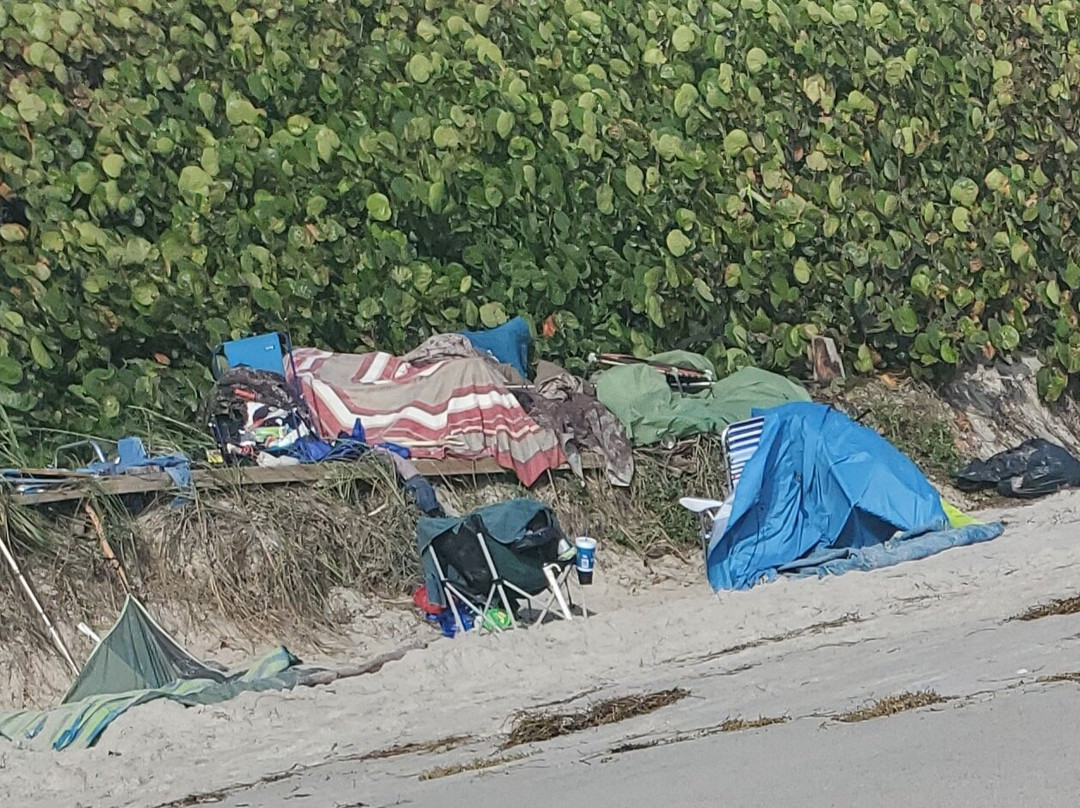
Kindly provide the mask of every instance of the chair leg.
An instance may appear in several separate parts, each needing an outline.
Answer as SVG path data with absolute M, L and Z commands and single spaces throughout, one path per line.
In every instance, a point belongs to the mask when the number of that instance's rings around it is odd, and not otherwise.
M 497 582 L 497 589 L 500 596 L 504 611 L 505 611 L 509 618 L 512 628 L 517 628 L 517 622 L 515 617 L 505 590 L 504 582 L 500 579 Z
M 489 609 L 496 593 L 499 595 L 502 605 L 510 620 L 512 628 L 517 628 L 517 623 L 507 595 L 505 589 L 508 584 L 504 582 L 495 566 L 494 562 L 486 545 L 484 534 L 477 531 L 477 539 L 492 578 L 492 590 L 489 594 L 488 602 L 485 611 Z M 511 588 L 517 589 L 510 584 Z
M 563 570 L 562 581 L 566 591 L 569 597 L 571 591 L 570 576 L 576 574 L 576 568 L 572 565 Z M 582 618 L 587 620 L 589 616 L 589 612 L 586 604 L 585 595 L 586 589 L 579 583 L 578 588 L 580 596 L 580 606 Z
M 544 565 L 543 571 L 549 585 L 552 595 L 557 602 L 566 620 L 572 620 L 572 612 L 566 597 L 564 597 L 562 588 L 556 572 L 559 568 L 555 565 Z M 550 604 L 547 610 L 545 608 L 545 614 L 550 608 Z
M 484 610 L 470 599 L 468 596 L 461 592 L 448 581 L 446 587 L 448 591 L 447 597 L 455 617 L 455 620 L 460 632 L 465 633 L 463 622 L 460 617 L 458 603 L 462 604 L 474 613 L 474 628 L 478 628 L 476 621 L 483 615 Z
M 433 547 L 429 545 L 427 548 L 436 570 L 439 581 L 445 598 L 454 618 L 456 630 L 455 636 L 462 636 L 464 633 L 464 624 L 462 620 L 456 604 L 453 589 L 446 577 L 441 564 Z

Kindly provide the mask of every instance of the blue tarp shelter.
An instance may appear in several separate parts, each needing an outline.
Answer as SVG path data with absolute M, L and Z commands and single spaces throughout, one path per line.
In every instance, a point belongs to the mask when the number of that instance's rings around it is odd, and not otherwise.
M 744 469 L 736 489 L 730 517 L 713 535 L 707 553 L 708 578 L 714 590 L 748 588 L 779 573 L 833 575 L 851 569 L 866 569 L 921 557 L 949 547 L 990 539 L 1001 533 L 1001 525 L 975 525 L 950 531 L 939 493 L 908 458 L 876 433 L 828 406 L 810 403 L 793 403 L 754 413 L 766 417 L 759 447 Z

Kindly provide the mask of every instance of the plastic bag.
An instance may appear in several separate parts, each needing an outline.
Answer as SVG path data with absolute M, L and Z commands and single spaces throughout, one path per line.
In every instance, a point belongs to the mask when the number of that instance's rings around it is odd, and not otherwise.
M 1021 498 L 1033 498 L 1050 494 L 1067 487 L 1080 485 L 1080 462 L 1062 447 L 1040 438 L 1033 438 L 1016 447 L 997 454 L 984 461 L 973 461 L 953 475 L 960 490 L 972 491 L 994 486 L 1000 495 Z

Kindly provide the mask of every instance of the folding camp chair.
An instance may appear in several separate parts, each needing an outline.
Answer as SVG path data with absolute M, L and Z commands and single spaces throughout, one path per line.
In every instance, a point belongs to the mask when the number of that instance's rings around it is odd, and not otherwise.
M 572 561 L 559 561 L 557 557 L 557 537 L 540 546 L 517 550 L 493 539 L 489 542 L 482 519 L 473 515 L 454 530 L 448 531 L 431 542 L 427 548 L 459 633 L 464 632 L 463 608 L 472 614 L 474 625 L 481 629 L 500 631 L 504 628 L 486 618 L 493 607 L 503 609 L 508 616 L 511 629 L 518 626 L 515 603 L 524 600 L 532 606 L 546 595 L 547 599 L 536 622 L 540 623 L 550 614 L 556 614 L 566 620 L 572 620 L 572 601 L 569 589 L 569 575 L 574 566 Z
M 718 519 L 725 521 L 730 514 L 736 487 L 748 462 L 759 446 L 764 425 L 764 417 L 755 417 L 731 424 L 723 432 L 721 438 L 724 455 L 728 494 L 725 500 L 706 499 L 686 497 L 680 499 L 680 504 L 699 517 L 703 545 L 706 550 Z

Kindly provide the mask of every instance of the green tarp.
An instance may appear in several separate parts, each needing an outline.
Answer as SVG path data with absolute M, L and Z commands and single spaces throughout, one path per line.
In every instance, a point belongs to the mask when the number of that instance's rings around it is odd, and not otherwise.
M 138 600 L 129 596 L 118 620 L 94 650 L 62 703 L 69 703 L 93 696 L 159 688 L 179 679 L 207 679 L 220 682 L 226 678 L 224 674 L 210 668 L 192 656 L 156 624 Z
M 288 689 L 302 683 L 303 677 L 314 670 L 296 667 L 299 662 L 286 648 L 279 646 L 242 672 L 227 674 L 213 669 L 193 657 L 152 620 L 140 602 L 129 596 L 120 617 L 92 654 L 62 703 L 52 710 L 22 710 L 0 715 L 0 736 L 21 747 L 35 749 L 85 748 L 93 745 L 112 721 L 128 709 L 153 700 L 165 698 L 187 706 L 225 701 L 243 692 Z
M 664 375 L 649 364 L 634 364 L 610 368 L 594 378 L 597 397 L 624 425 L 633 444 L 639 446 L 654 444 L 665 438 L 677 440 L 697 434 L 718 434 L 731 423 L 749 418 L 753 409 L 771 407 L 790 402 L 809 401 L 811 397 L 802 386 L 781 376 L 755 368 L 746 368 L 716 382 L 701 392 L 684 394 L 672 389 Z M 650 357 L 650 361 L 702 370 L 714 371 L 706 357 L 687 352 L 674 351 Z

